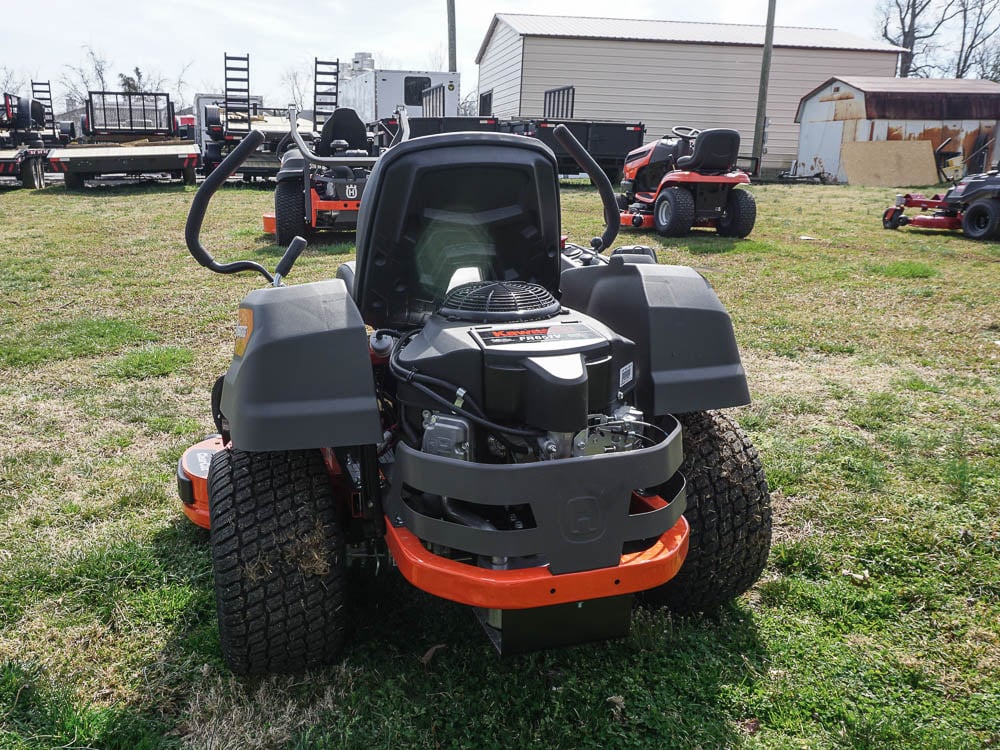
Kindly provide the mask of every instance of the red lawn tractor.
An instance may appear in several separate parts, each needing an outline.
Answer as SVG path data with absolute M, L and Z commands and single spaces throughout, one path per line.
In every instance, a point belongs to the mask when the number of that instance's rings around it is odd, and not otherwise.
M 674 126 L 672 135 L 633 150 L 626 156 L 622 189 L 618 202 L 623 227 L 647 228 L 654 227 L 659 234 L 670 237 L 685 236 L 692 227 L 714 227 L 721 236 L 742 238 L 748 236 L 754 227 L 756 216 L 756 203 L 751 193 L 736 186 L 750 184 L 748 173 L 736 168 L 740 141 L 739 132 L 721 128 L 701 130 L 688 126 Z

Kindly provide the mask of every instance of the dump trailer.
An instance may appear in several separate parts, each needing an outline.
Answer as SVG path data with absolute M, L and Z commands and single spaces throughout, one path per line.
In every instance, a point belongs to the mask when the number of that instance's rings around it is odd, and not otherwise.
M 442 133 L 463 132 L 499 132 L 501 123 L 500 119 L 493 117 L 417 117 L 408 119 L 409 127 L 409 138 L 413 138 Z M 399 120 L 395 117 L 384 117 L 368 126 L 375 134 L 381 147 L 388 147 L 398 133 L 399 127 Z
M 602 120 L 598 121 L 564 118 L 515 118 L 502 121 L 502 130 L 513 134 L 537 138 L 550 147 L 555 153 L 560 174 L 575 174 L 581 171 L 572 157 L 553 136 L 556 127 L 561 124 L 565 125 L 578 141 L 582 143 L 614 185 L 620 181 L 625 161 L 625 155 L 643 144 L 646 128 L 643 123 Z
M 81 189 L 86 180 L 109 174 L 135 176 L 166 174 L 194 185 L 201 151 L 195 141 L 179 139 L 172 104 L 167 93 L 90 91 L 83 123 L 84 142 L 53 149 L 47 154 L 50 170 L 63 174 L 67 189 Z

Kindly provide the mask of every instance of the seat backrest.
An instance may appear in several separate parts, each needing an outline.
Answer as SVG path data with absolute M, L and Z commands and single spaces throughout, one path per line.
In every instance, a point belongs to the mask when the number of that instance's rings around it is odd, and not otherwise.
M 319 147 L 317 153 L 321 156 L 331 156 L 331 143 L 336 140 L 346 141 L 348 149 L 358 149 L 367 151 L 368 146 L 367 129 L 354 109 L 343 107 L 335 110 L 328 118 L 324 124 L 321 134 Z
M 721 128 L 702 130 L 696 138 L 692 153 L 688 156 L 680 157 L 677 161 L 677 167 L 684 170 L 706 172 L 723 172 L 728 171 L 734 167 L 737 161 L 740 144 L 740 136 L 736 130 Z
M 419 325 L 438 308 L 450 286 L 472 280 L 519 280 L 537 283 L 556 294 L 560 270 L 560 215 L 557 164 L 552 151 L 538 140 L 505 134 L 487 133 L 448 133 L 417 138 L 401 143 L 381 156 L 368 180 L 359 213 L 357 231 L 357 265 L 353 296 L 368 326 L 405 328 Z

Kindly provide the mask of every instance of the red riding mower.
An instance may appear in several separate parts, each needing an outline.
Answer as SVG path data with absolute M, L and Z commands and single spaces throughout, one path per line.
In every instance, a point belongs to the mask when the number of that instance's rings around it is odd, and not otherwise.
M 978 240 L 1000 240 L 1000 163 L 996 168 L 989 172 L 969 175 L 954 185 L 943 195 L 938 194 L 928 198 L 920 194 L 898 195 L 894 206 L 889 208 L 883 213 L 882 221 L 884 229 L 897 229 L 902 226 L 950 230 L 961 230 L 968 237 Z M 918 208 L 922 212 L 909 217 L 904 212 L 906 208 Z
M 749 175 L 736 168 L 740 139 L 738 131 L 722 128 L 702 130 L 687 126 L 675 126 L 671 131 L 674 137 L 666 137 L 630 152 L 625 159 L 622 193 L 618 197 L 622 226 L 640 228 L 654 227 L 659 234 L 670 237 L 685 236 L 692 227 L 714 227 L 721 236 L 742 238 L 749 235 L 755 224 L 756 204 L 752 194 L 735 186 L 750 184 Z

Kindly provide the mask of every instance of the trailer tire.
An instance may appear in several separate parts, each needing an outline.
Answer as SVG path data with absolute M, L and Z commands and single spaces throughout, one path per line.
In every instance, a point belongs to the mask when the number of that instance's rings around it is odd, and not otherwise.
M 347 623 L 345 604 L 346 579 L 345 542 L 331 485 L 319 450 L 255 453 L 229 449 L 216 452 L 209 470 L 210 537 L 221 649 L 227 666 L 236 674 L 291 673 L 328 663 L 341 654 Z
M 305 236 L 306 226 L 304 215 L 305 211 L 305 205 L 304 194 L 301 180 L 296 179 L 282 181 L 277 183 L 275 191 L 275 209 L 276 241 L 279 246 L 287 247 L 295 236 Z
M 182 180 L 184 185 L 193 186 L 197 184 L 197 177 L 196 168 L 193 166 L 185 166 L 182 171 Z
M 710 611 L 748 590 L 759 577 L 767 561 L 771 540 L 772 517 L 769 491 L 758 452 L 735 420 L 717 410 L 676 415 L 683 429 L 684 460 L 680 470 L 686 481 L 687 506 L 684 515 L 690 526 L 689 551 L 679 573 L 667 583 L 642 593 L 642 598 L 649 604 L 666 607 L 678 613 Z
M 26 189 L 40 189 L 44 187 L 44 175 L 39 168 L 40 160 L 33 158 L 29 158 L 22 162 L 20 170 L 20 175 L 22 187 Z
M 82 190 L 85 185 L 85 177 L 82 173 L 66 172 L 64 176 L 64 185 L 67 190 Z
M 694 221 L 695 211 L 695 202 L 692 193 L 685 188 L 675 187 L 670 187 L 661 191 L 654 205 L 654 225 L 657 232 L 663 236 L 676 237 L 688 234 Z
M 754 228 L 756 217 L 756 204 L 754 196 L 748 191 L 736 188 L 732 188 L 727 199 L 725 214 L 718 219 L 716 227 L 719 235 L 727 237 L 744 238 L 748 236 Z
M 996 239 L 1000 234 L 1000 199 L 992 198 L 983 198 L 974 202 L 965 210 L 962 220 L 963 232 L 972 239 L 981 240 Z

